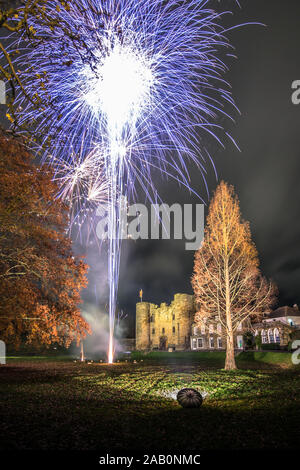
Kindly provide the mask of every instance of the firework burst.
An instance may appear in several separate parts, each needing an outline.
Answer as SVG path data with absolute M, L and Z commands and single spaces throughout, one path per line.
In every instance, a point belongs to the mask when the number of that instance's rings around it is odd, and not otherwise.
M 207 153 L 203 143 L 209 135 L 220 141 L 219 134 L 221 130 L 217 120 L 221 116 L 229 117 L 225 111 L 227 104 L 234 105 L 228 86 L 223 77 L 227 69 L 219 54 L 220 48 L 229 47 L 221 21 L 221 15 L 210 9 L 208 0 L 105 0 L 74 0 L 64 9 L 58 7 L 59 1 L 48 1 L 45 8 L 53 18 L 53 28 L 46 27 L 42 20 L 32 20 L 33 39 L 23 47 L 24 38 L 12 47 L 22 50 L 18 61 L 32 64 L 20 74 L 27 94 L 41 96 L 41 102 L 48 102 L 49 106 L 35 106 L 19 91 L 16 101 L 16 115 L 21 126 L 34 127 L 44 138 L 44 145 L 51 138 L 51 160 L 61 181 L 61 194 L 72 202 L 92 199 L 98 204 L 102 189 L 102 165 L 105 173 L 109 221 L 108 228 L 109 248 L 108 265 L 110 288 L 110 331 L 109 362 L 113 361 L 113 330 L 119 272 L 120 244 L 118 233 L 120 229 L 119 195 L 133 196 L 139 184 L 150 198 L 157 193 L 151 177 L 153 169 L 157 169 L 189 187 L 188 161 L 195 162 L 203 175 Z M 103 149 L 101 159 L 96 149 Z M 50 157 L 45 150 L 45 159 Z M 73 157 L 79 154 L 84 158 Z
M 85 223 L 87 219 L 91 220 L 94 216 L 97 209 L 102 206 L 105 211 L 108 201 L 108 183 L 105 174 L 103 154 L 100 149 L 95 148 L 86 155 L 81 153 L 76 153 L 71 151 L 69 159 L 65 160 L 51 157 L 51 162 L 55 172 L 54 179 L 59 186 L 58 196 L 66 202 L 70 208 L 70 233 L 75 226 L 81 226 Z

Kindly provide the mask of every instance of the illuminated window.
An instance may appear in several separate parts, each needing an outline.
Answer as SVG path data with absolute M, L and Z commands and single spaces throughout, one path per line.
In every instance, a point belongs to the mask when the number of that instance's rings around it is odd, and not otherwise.
M 274 331 L 275 342 L 280 344 L 280 334 L 278 329 L 276 327 Z
M 263 344 L 268 343 L 268 339 L 267 334 L 265 330 L 262 330 L 261 334 L 262 342 Z

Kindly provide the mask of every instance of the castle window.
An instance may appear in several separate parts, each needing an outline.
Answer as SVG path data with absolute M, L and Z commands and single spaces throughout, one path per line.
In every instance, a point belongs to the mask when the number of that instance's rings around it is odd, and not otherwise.
M 203 339 L 202 338 L 198 338 L 198 348 L 203 348 Z
M 154 336 L 155 332 L 155 328 L 152 328 L 152 333 Z
M 222 348 L 222 338 L 219 337 L 217 340 L 219 350 L 220 349 Z
M 214 338 L 212 337 L 210 337 L 209 344 L 210 344 L 210 348 L 214 348 Z
M 173 320 L 175 320 L 175 316 L 174 312 L 172 316 Z
M 271 328 L 268 332 L 269 339 L 269 343 L 274 343 L 274 333 L 272 329 Z
M 162 328 L 162 334 L 165 334 L 165 328 Z
M 154 322 L 155 321 L 155 317 L 153 313 L 150 318 L 150 322 Z
M 175 326 L 173 326 L 173 334 L 175 334 L 176 330 Z

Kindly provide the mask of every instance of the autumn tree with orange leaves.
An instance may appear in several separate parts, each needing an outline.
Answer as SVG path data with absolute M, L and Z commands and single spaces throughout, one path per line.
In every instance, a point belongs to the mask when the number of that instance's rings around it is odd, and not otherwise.
M 49 345 L 53 342 L 68 346 L 73 340 L 77 342 L 89 332 L 89 326 L 82 317 L 79 307 L 81 301 L 80 290 L 87 285 L 86 275 L 87 267 L 81 258 L 73 256 L 71 241 L 66 235 L 68 220 L 67 207 L 56 196 L 58 187 L 53 183 L 51 171 L 47 168 L 36 166 L 31 155 L 26 149 L 23 141 L 1 130 L 0 135 L 0 310 L 0 338 L 17 346 L 23 341 L 35 345 Z
M 195 255 L 194 272 L 192 278 L 192 284 L 198 309 L 195 318 L 196 324 L 201 324 L 205 318 L 213 318 L 221 324 L 226 334 L 226 356 L 225 369 L 236 369 L 234 351 L 234 334 L 240 324 L 248 319 L 259 320 L 264 312 L 272 306 L 276 300 L 276 286 L 262 277 L 259 267 L 259 262 L 257 249 L 251 239 L 249 224 L 241 219 L 240 207 L 238 199 L 234 193 L 234 188 L 222 181 L 216 191 L 209 208 L 204 239 L 202 245 Z

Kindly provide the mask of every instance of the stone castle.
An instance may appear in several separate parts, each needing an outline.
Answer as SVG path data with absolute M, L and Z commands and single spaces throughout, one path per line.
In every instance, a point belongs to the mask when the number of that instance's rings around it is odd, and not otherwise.
M 136 349 L 140 350 L 153 349 L 166 350 L 170 349 L 175 350 L 184 350 L 190 347 L 191 326 L 194 320 L 195 309 L 193 296 L 186 294 L 176 294 L 170 305 L 163 303 L 159 306 L 152 303 L 144 302 L 139 302 L 136 306 Z

